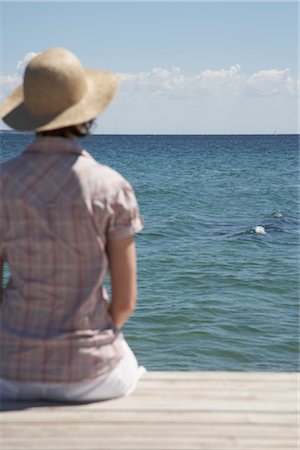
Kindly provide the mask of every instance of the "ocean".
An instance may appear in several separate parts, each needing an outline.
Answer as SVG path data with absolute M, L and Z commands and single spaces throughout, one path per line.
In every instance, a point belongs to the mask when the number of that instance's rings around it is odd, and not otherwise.
M 128 179 L 134 188 L 145 223 L 145 228 L 136 238 L 138 261 L 138 308 L 124 329 L 125 336 L 141 363 L 149 370 L 172 371 L 176 370 L 285 371 L 298 371 L 299 313 L 299 135 L 93 135 L 82 141 L 82 146 L 90 152 L 96 160 L 117 170 Z M 1 161 L 15 157 L 33 139 L 33 135 L 1 133 Z

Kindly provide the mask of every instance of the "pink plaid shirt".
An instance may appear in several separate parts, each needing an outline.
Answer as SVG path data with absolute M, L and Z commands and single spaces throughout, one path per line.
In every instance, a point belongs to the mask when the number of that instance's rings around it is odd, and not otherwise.
M 11 277 L 5 290 L 1 318 L 1 353 L 0 376 L 8 379 L 37 382 L 74 382 L 91 379 L 114 368 L 122 356 L 121 344 L 122 334 L 115 327 L 106 309 L 106 297 L 104 283 L 108 268 L 108 263 L 105 248 L 107 240 L 134 234 L 142 229 L 143 225 L 134 193 L 128 182 L 115 171 L 97 162 L 73 141 L 55 137 L 37 138 L 19 157 L 1 165 L 0 204 L 0 247 L 2 259 L 9 264 Z

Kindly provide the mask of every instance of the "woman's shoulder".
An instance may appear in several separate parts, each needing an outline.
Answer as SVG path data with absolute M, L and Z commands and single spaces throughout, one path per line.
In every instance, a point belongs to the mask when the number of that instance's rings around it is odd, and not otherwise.
M 94 181 L 94 185 L 98 191 L 104 194 L 108 194 L 108 193 L 112 195 L 117 194 L 121 190 L 133 189 L 132 188 L 129 182 L 123 175 L 113 168 L 111 167 L 96 161 L 97 160 L 93 160 L 93 161 L 90 173 Z
M 109 188 L 119 190 L 119 189 L 124 187 L 129 186 L 129 183 L 123 175 L 116 170 L 108 166 L 103 164 L 99 164 L 99 169 L 101 176 L 99 179 L 100 184 Z

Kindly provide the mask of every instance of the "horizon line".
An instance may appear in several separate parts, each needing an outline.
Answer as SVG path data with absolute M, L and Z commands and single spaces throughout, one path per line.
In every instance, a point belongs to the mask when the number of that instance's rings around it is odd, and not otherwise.
M 122 132 L 96 133 L 92 133 L 87 136 L 132 136 L 227 136 L 225 135 L 232 136 L 238 136 L 267 135 L 271 136 L 294 135 L 300 135 L 300 131 L 294 132 L 276 132 L 276 131 L 272 133 L 270 132 L 260 132 L 250 133 L 248 132 L 244 133 L 240 132 L 234 133 L 230 132 L 226 133 L 217 133 L 219 132 L 211 133 L 166 133 L 145 133 L 147 132 L 140 133 Z M 34 134 L 34 131 L 22 131 L 6 129 L 0 129 L 0 133 L 17 134 Z

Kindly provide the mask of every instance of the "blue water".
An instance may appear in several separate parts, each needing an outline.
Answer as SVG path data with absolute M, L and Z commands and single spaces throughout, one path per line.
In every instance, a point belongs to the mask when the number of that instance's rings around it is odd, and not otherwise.
M 299 268 L 299 135 L 166 136 L 94 135 L 81 143 L 100 162 L 109 165 L 122 173 L 134 187 L 145 222 L 145 230 L 137 236 L 139 297 L 138 309 L 125 327 L 125 335 L 141 363 L 151 370 L 288 370 L 298 370 Z M 32 135 L 2 134 L 2 161 L 19 154 Z

